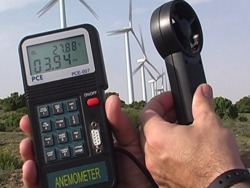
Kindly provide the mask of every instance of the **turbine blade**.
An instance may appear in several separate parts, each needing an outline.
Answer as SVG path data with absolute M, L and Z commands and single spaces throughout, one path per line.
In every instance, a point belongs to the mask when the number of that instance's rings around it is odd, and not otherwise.
M 157 80 L 158 80 L 163 77 L 163 74 L 161 74 L 157 76 Z
M 138 72 L 143 65 L 145 63 L 141 63 L 132 73 L 133 76 Z
M 129 27 L 133 28 L 132 27 L 132 0 L 129 0 Z
M 145 47 L 142 33 L 141 27 L 139 26 L 140 33 L 141 41 L 141 48 L 144 55 L 146 57 Z
M 157 73 L 158 74 L 160 75 L 160 73 L 152 63 L 150 63 L 146 58 L 146 61 Z
M 131 32 L 135 39 L 141 49 L 142 49 L 142 46 L 140 42 L 133 29 L 131 27 Z
M 90 12 L 98 21 L 99 19 L 99 17 L 95 11 L 83 0 L 79 0 Z
M 39 14 L 49 7 L 55 0 L 51 0 L 44 6 L 43 7 L 43 8 L 38 11 L 37 14 Z
M 58 0 L 52 0 L 46 4 L 41 10 L 37 12 L 37 14 L 40 18 L 42 16 L 48 11 L 56 4 Z
M 124 29 L 119 29 L 111 31 L 106 32 L 108 33 L 108 36 L 115 35 L 123 34 L 130 31 L 130 28 L 122 28 Z
M 156 81 L 157 80 L 149 70 L 147 67 L 148 66 L 144 66 L 146 70 L 152 79 Z

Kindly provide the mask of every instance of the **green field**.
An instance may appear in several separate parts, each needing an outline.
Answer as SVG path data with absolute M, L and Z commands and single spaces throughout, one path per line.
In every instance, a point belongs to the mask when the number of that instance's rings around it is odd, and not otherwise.
M 21 176 L 21 167 L 22 163 L 19 152 L 19 144 L 20 142 L 24 137 L 23 133 L 19 132 L 0 132 L 0 187 L 3 188 L 7 188 L 22 187 Z
M 22 187 L 21 176 L 21 168 L 22 162 L 20 158 L 19 149 L 19 144 L 21 140 L 25 137 L 22 132 L 0 132 L 0 188 L 15 188 Z M 240 149 L 241 156 L 243 161 L 247 167 L 250 167 L 250 114 L 244 114 L 244 116 L 248 117 L 248 121 L 243 123 L 238 121 L 225 121 L 224 124 L 233 132 L 235 136 Z

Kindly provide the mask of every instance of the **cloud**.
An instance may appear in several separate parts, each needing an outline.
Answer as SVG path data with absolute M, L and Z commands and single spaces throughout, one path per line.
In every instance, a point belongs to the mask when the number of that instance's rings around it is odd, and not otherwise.
M 31 3 L 34 3 L 40 1 L 38 0 L 0 0 L 0 12 L 9 11 L 7 10 L 12 10 L 16 9 L 21 8 Z

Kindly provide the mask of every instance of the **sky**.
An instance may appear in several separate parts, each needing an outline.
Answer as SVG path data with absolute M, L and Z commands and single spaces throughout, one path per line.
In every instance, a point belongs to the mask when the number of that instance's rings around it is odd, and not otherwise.
M 193 8 L 198 16 L 202 26 L 204 42 L 201 54 L 207 81 L 213 88 L 215 97 L 221 96 L 230 99 L 233 103 L 244 97 L 250 95 L 250 62 L 249 58 L 250 40 L 250 14 L 249 10 L 250 4 L 250 0 L 186 0 Z M 59 7 L 57 3 L 49 12 L 39 18 L 36 13 L 50 0 L 0 0 L 0 53 L 1 57 L 0 80 L 0 98 L 4 98 L 15 92 L 24 93 L 23 88 L 18 51 L 18 46 L 21 39 L 28 35 L 52 30 L 60 28 Z M 128 26 L 128 14 L 129 0 L 85 0 L 95 11 L 100 17 L 99 21 L 77 0 L 66 0 L 67 25 L 71 26 L 86 23 L 90 23 L 96 27 L 100 35 L 103 53 L 109 85 L 108 91 L 119 93 L 121 99 L 128 102 L 125 53 L 124 35 L 108 36 L 107 32 L 113 30 L 123 28 Z M 150 30 L 150 18 L 154 10 L 169 0 L 133 0 L 133 27 L 136 34 L 139 38 L 139 27 L 141 27 L 147 56 L 150 62 L 157 68 L 159 72 L 166 71 L 165 63 L 156 50 L 152 41 Z M 142 58 L 143 55 L 139 47 L 136 43 L 132 35 L 130 35 L 132 64 L 133 70 L 138 66 L 137 59 Z M 135 100 L 142 100 L 142 95 L 139 71 L 134 77 Z M 151 85 L 147 84 L 148 98 L 151 98 L 150 86 Z M 152 70 L 151 70 L 156 77 L 158 75 Z M 150 78 L 147 74 L 147 82 Z

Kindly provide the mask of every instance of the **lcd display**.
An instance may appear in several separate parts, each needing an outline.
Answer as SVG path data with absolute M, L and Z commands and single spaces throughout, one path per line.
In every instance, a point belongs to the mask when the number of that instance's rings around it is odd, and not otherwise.
M 56 40 L 51 42 L 47 42 L 30 46 L 27 47 L 28 54 L 28 58 L 30 70 L 30 75 L 42 74 L 45 73 L 65 69 L 82 65 L 89 63 L 85 39 L 83 35 L 78 36 L 59 40 Z

